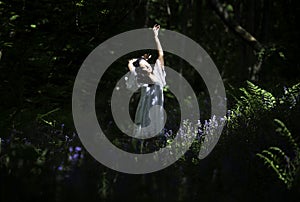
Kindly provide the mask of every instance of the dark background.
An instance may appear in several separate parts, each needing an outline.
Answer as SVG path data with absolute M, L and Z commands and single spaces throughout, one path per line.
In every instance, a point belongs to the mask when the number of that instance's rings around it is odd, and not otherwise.
M 247 0 L 186 0 L 135 0 L 131 1 L 103 0 L 0 0 L 0 135 L 1 139 L 0 156 L 0 201 L 113 201 L 118 200 L 139 201 L 292 201 L 292 197 L 300 197 L 300 181 L 299 96 L 300 92 L 299 41 L 299 26 L 300 4 L 298 0 Z M 157 23 L 163 28 L 182 33 L 197 42 L 206 50 L 217 66 L 225 84 L 228 104 L 227 123 L 220 140 L 212 153 L 206 158 L 200 161 L 197 156 L 205 128 L 212 127 L 209 123 L 210 111 L 210 101 L 205 84 L 188 63 L 174 55 L 165 52 L 165 63 L 179 72 L 187 79 L 193 88 L 199 101 L 202 125 L 199 129 L 199 139 L 183 157 L 173 165 L 156 173 L 141 175 L 133 175 L 116 172 L 100 164 L 83 148 L 73 125 L 71 103 L 73 83 L 81 65 L 90 52 L 105 40 L 113 36 L 129 30 L 153 26 Z M 131 144 L 131 140 L 122 135 L 113 122 L 109 106 L 111 93 L 116 81 L 127 72 L 127 59 L 141 55 L 142 51 L 125 55 L 113 63 L 106 72 L 98 87 L 96 102 L 97 113 L 100 125 L 114 144 L 129 151 L 134 152 L 136 148 Z M 168 114 L 166 132 L 175 134 L 179 127 L 180 112 L 177 100 L 171 92 L 165 91 L 165 108 Z M 131 108 L 133 111 L 138 101 L 138 93 L 132 99 Z M 161 139 L 155 146 L 161 146 L 167 140 Z M 158 55 L 156 51 L 150 50 L 154 58 Z

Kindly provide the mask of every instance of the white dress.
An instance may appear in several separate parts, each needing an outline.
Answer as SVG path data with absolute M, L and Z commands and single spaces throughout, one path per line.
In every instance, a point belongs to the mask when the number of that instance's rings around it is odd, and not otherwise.
M 163 128 L 164 124 L 164 115 L 163 104 L 164 100 L 163 93 L 163 88 L 166 84 L 165 79 L 166 73 L 162 67 L 161 63 L 158 58 L 155 63 L 151 77 L 152 83 L 141 83 L 137 82 L 138 73 L 135 71 L 131 72 L 131 74 L 126 82 L 127 88 L 132 90 L 136 89 L 141 88 L 141 94 L 139 102 L 137 108 L 135 116 L 135 121 L 136 126 L 133 132 L 135 137 L 139 138 L 144 137 L 152 137 L 160 133 Z

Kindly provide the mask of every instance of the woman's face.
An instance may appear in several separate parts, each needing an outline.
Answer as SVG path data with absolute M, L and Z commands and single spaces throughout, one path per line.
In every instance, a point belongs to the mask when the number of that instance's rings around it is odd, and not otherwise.
M 143 70 L 148 72 L 151 73 L 152 71 L 152 67 L 151 66 L 146 60 L 142 59 L 140 62 L 140 68 L 141 66 Z

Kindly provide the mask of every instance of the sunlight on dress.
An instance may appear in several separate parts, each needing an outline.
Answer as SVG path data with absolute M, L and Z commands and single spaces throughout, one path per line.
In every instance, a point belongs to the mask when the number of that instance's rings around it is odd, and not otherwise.
M 127 88 L 132 90 L 140 88 L 141 96 L 137 108 L 135 116 L 135 122 L 134 120 L 135 126 L 133 132 L 134 137 L 138 138 L 145 137 L 153 137 L 161 132 L 164 126 L 165 122 L 165 118 L 163 106 L 164 99 L 163 94 L 163 88 L 166 84 L 165 79 L 166 74 L 161 65 L 161 64 L 158 58 L 153 68 L 153 72 L 151 76 L 152 82 L 150 83 L 144 83 L 138 82 L 137 76 L 138 78 L 139 74 L 135 71 L 130 73 L 131 74 L 126 82 Z

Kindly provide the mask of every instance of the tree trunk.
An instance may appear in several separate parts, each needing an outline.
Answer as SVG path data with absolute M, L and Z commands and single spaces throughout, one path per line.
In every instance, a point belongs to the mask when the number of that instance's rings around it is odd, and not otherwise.
M 230 30 L 240 38 L 253 49 L 254 53 L 255 54 L 259 53 L 262 49 L 263 47 L 261 43 L 251 34 L 239 24 L 236 20 L 231 17 L 230 16 L 226 9 L 220 4 L 218 0 L 211 0 L 210 2 L 213 9 L 223 22 L 224 24 L 228 26 Z M 257 59 L 252 68 L 251 73 L 251 80 L 257 80 L 257 74 L 260 70 L 262 61 L 261 57 L 260 59 Z M 250 5 L 252 8 L 252 12 L 250 16 L 252 18 L 254 14 L 254 2 L 251 1 Z M 249 54 L 246 49 L 245 55 L 246 54 L 248 58 Z M 251 23 L 255 19 L 249 19 Z

